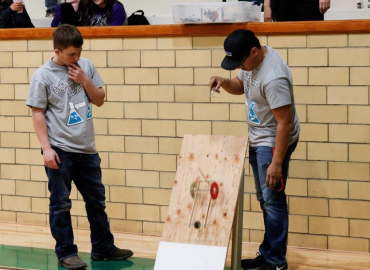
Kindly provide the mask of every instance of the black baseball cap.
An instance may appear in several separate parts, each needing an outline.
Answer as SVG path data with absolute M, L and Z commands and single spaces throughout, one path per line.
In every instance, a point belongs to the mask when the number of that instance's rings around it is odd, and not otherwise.
M 221 64 L 221 67 L 226 70 L 234 70 L 238 68 L 245 60 L 249 55 L 253 47 L 262 48 L 259 41 L 252 31 L 243 29 L 238 29 L 233 32 L 225 39 L 224 44 L 224 48 L 226 55 Z

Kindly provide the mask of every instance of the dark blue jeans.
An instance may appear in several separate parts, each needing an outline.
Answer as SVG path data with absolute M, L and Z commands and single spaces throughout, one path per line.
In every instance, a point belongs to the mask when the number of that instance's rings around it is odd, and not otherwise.
M 285 190 L 285 188 L 280 192 L 270 189 L 266 186 L 266 178 L 267 170 L 273 158 L 272 148 L 267 146 L 253 147 L 249 146 L 249 161 L 252 167 L 255 181 L 256 192 L 257 198 L 260 203 L 263 213 L 265 229 L 264 239 L 259 249 L 260 253 L 265 257 L 268 262 L 275 264 L 280 264 L 286 261 L 288 231 L 288 211 Z M 282 174 L 285 187 L 288 175 L 289 163 L 291 156 L 297 146 L 298 140 L 288 147 L 282 166 Z
M 49 179 L 48 186 L 50 193 L 50 226 L 52 235 L 56 241 L 55 251 L 59 260 L 62 260 L 77 254 L 78 250 L 76 244 L 75 246 L 70 211 L 72 204 L 70 197 L 72 179 L 83 198 L 85 203 L 87 215 L 90 225 L 92 249 L 92 254 L 97 255 L 105 255 L 115 251 L 114 240 L 113 236 L 110 230 L 108 219 L 105 210 L 105 188 L 101 180 L 101 170 L 100 166 L 101 160 L 98 154 L 87 154 L 66 152 L 58 148 L 53 147 L 60 159 L 59 169 L 52 169 L 45 167 L 46 173 Z
M 54 8 L 54 10 L 57 6 L 58 5 L 57 0 L 45 0 L 45 5 L 47 9 L 51 9 Z

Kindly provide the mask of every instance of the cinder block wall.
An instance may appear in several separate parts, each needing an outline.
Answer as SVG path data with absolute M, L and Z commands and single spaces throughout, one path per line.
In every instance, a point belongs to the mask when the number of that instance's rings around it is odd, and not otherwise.
M 207 84 L 211 75 L 234 77 L 237 73 L 222 70 L 219 66 L 224 54 L 222 47 L 224 37 L 186 38 L 153 38 L 137 39 L 85 40 L 83 56 L 92 60 L 106 83 L 107 100 L 103 107 L 93 109 L 97 148 L 100 152 L 107 198 L 107 210 L 113 231 L 153 234 L 161 234 L 176 168 L 176 161 L 184 134 L 247 135 L 243 96 L 233 96 L 222 93 L 211 100 Z M 293 156 L 287 188 L 290 218 L 289 245 L 369 252 L 370 224 L 370 109 L 369 101 L 370 69 L 370 35 L 312 35 L 308 36 L 260 36 L 262 44 L 275 47 L 291 68 L 294 78 L 297 109 L 302 128 L 299 146 Z M 25 105 L 30 79 L 34 70 L 53 56 L 52 41 L 0 41 L 0 180 L 0 221 L 44 225 L 48 224 L 48 189 L 39 144 L 33 129 L 29 109 Z M 244 240 L 256 242 L 261 241 L 263 234 L 263 219 L 255 195 L 251 171 L 247 165 L 245 183 Z M 71 195 L 73 201 L 73 227 L 89 228 L 81 195 L 74 186 Z

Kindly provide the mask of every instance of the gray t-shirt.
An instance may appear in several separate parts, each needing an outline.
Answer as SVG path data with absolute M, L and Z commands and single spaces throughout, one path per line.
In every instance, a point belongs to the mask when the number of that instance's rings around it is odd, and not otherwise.
M 55 64 L 51 59 L 35 72 L 32 78 L 26 105 L 47 110 L 45 116 L 47 125 L 49 141 L 51 145 L 68 152 L 92 154 L 97 153 L 95 146 L 95 137 L 90 103 L 82 85 L 69 79 L 68 67 Z M 99 88 L 103 86 L 104 83 L 90 60 L 81 57 L 78 63 L 81 68 L 87 75 L 94 85 Z
M 251 146 L 264 146 L 275 147 L 276 134 L 277 128 L 277 123 L 273 115 L 272 110 L 283 106 L 291 104 L 294 124 L 291 134 L 289 145 L 293 143 L 299 138 L 300 127 L 295 108 L 293 90 L 293 82 L 291 73 L 289 68 L 277 52 L 270 47 L 266 47 L 267 51 L 264 59 L 260 66 L 251 71 L 239 70 L 238 78 L 243 82 L 246 99 L 246 109 L 247 121 L 249 128 L 249 140 Z

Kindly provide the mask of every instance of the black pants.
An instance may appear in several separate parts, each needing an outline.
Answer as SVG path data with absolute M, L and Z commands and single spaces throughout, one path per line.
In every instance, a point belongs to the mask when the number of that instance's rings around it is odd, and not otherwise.
M 322 20 L 324 19 L 324 15 L 320 13 L 319 6 L 319 0 L 271 0 L 272 16 L 277 21 L 307 21 Z

